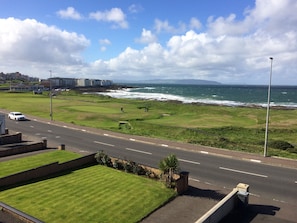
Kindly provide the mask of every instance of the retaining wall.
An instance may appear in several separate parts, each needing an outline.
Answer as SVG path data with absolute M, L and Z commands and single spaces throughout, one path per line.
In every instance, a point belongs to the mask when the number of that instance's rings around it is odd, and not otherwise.
M 96 159 L 95 161 L 94 156 L 96 154 L 91 154 L 86 156 L 82 157 L 66 162 L 62 163 L 57 163 L 59 162 L 52 163 L 32 169 L 22 172 L 11 175 L 1 178 L 0 179 L 0 191 L 2 187 L 3 188 L 11 186 L 16 184 L 20 184 L 28 181 L 33 180 L 40 178 L 45 177 L 52 174 L 57 174 L 64 171 L 80 168 L 85 165 L 89 165 L 96 164 Z
M 22 133 L 17 133 L 13 135 L 4 134 L 6 135 L 0 135 L 0 144 L 2 145 L 14 143 L 18 143 L 22 142 Z
M 0 150 L 0 157 L 4 157 L 14 155 L 19 154 L 36 151 L 45 149 L 47 148 L 47 144 L 45 139 L 43 142 L 32 143 L 28 144 L 16 145 L 10 147 L 8 146 L 7 148 L 3 149 Z

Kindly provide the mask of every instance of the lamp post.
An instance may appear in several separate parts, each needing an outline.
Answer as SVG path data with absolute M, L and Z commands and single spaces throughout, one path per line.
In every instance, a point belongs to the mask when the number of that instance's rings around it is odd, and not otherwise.
M 264 153 L 264 157 L 268 156 L 267 155 L 268 136 L 268 132 L 269 118 L 270 101 L 271 86 L 272 72 L 272 67 L 273 57 L 268 58 L 270 59 L 271 63 L 270 73 L 270 77 L 268 89 L 268 97 L 267 106 L 266 123 L 265 136 Z
M 50 86 L 50 120 L 52 121 L 53 120 L 53 116 L 52 103 L 52 80 L 51 82 L 52 76 L 52 72 L 53 71 L 49 70 L 50 74 L 50 78 L 49 82 Z

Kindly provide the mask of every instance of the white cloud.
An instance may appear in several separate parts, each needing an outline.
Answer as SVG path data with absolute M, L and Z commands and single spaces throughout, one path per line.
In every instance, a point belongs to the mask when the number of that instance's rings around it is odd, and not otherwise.
M 111 43 L 112 42 L 108 39 L 100 39 L 99 41 L 100 45 L 110 45 Z
M 157 41 L 157 37 L 149 30 L 143 29 L 141 35 L 141 37 L 137 39 L 136 38 L 136 42 L 142 43 L 146 44 L 155 42 Z
M 126 20 L 126 16 L 120 8 L 113 8 L 110 10 L 93 12 L 89 15 L 91 19 L 94 19 L 98 21 L 110 22 L 117 25 L 114 27 L 117 28 L 119 27 L 124 29 L 128 28 L 128 23 Z
M 143 9 L 143 7 L 139 4 L 133 4 L 131 5 L 130 5 L 128 9 L 130 13 L 138 13 L 142 11 Z
M 89 46 L 90 42 L 82 35 L 62 30 L 30 19 L 20 20 L 12 18 L 0 19 L 0 71 L 19 71 L 26 74 L 39 75 L 42 70 L 48 73 L 49 69 L 53 70 L 53 75 L 57 74 L 66 77 L 80 77 L 110 79 L 114 80 L 123 79 L 184 78 L 193 78 L 219 81 L 225 83 L 268 84 L 270 65 L 269 57 L 274 57 L 272 82 L 276 84 L 292 84 L 297 85 L 297 53 L 297 0 L 257 0 L 254 8 L 245 9 L 243 19 L 239 19 L 238 15 L 232 14 L 225 17 L 209 17 L 207 24 L 202 25 L 198 19 L 192 18 L 187 25 L 182 22 L 174 26 L 167 21 L 155 20 L 153 30 L 143 28 L 138 41 L 147 44 L 142 49 L 135 49 L 128 47 L 119 55 L 107 60 L 99 59 L 91 63 L 85 63 L 81 57 L 81 53 Z M 123 28 L 128 28 L 128 23 L 124 14 L 120 9 L 116 8 L 107 11 L 90 14 L 93 19 L 118 25 Z M 165 45 L 156 42 L 163 32 L 175 34 L 168 38 Z M 111 44 L 110 39 L 100 39 L 99 43 L 102 51 L 106 51 L 106 46 Z
M 195 29 L 199 30 L 202 26 L 201 22 L 196 18 L 192 17 L 194 18 L 191 18 L 189 26 L 190 29 Z
M 100 39 L 99 41 L 100 47 L 100 51 L 103 52 L 107 50 L 107 47 L 105 46 L 110 45 L 111 45 L 111 41 L 108 39 Z
M 162 21 L 158 19 L 155 19 L 154 29 L 155 29 L 157 33 L 161 33 L 164 32 L 172 34 L 181 33 L 183 33 L 186 29 L 186 25 L 184 23 L 180 22 L 178 27 L 175 27 L 169 24 L 168 20 Z
M 0 57 L 2 64 L 6 64 L 8 67 L 2 70 L 9 70 L 18 68 L 19 64 L 19 71 L 29 70 L 31 66 L 33 70 L 39 68 L 60 65 L 60 66 L 79 65 L 83 63 L 80 53 L 89 45 L 89 41 L 84 36 L 64 31 L 52 26 L 48 26 L 33 19 L 29 19 L 21 20 L 13 18 L 9 18 L 7 19 L 0 19 Z
M 57 13 L 57 15 L 61 17 L 62 18 L 67 19 L 71 19 L 78 20 L 82 19 L 82 17 L 73 7 L 69 7 L 65 10 L 59 10 Z

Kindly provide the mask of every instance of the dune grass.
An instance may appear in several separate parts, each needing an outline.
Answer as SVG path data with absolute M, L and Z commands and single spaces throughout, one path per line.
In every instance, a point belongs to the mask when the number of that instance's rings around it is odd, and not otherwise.
M 150 213 L 169 199 L 176 195 L 175 191 L 170 189 L 166 188 L 164 184 L 150 179 L 132 174 L 125 173 L 114 169 L 99 165 L 94 166 L 74 171 L 70 173 L 53 178 L 7 190 L 0 193 L 0 200 L 41 220 L 45 222 L 62 222 L 66 223 L 79 222 L 111 222 L 118 223 L 138 222 L 144 217 Z
M 60 163 L 81 157 L 81 155 L 73 152 L 62 150 L 54 150 L 54 151 L 42 153 L 30 156 L 28 156 L 3 162 L 1 162 L 0 169 L 0 177 L 2 177 L 10 175 L 16 173 L 34 168 L 54 162 L 60 162 Z
M 233 107 L 197 104 L 185 104 L 170 101 L 166 102 L 139 100 L 117 99 L 95 95 L 83 95 L 70 91 L 59 95 L 53 98 L 53 114 L 54 120 L 72 123 L 77 125 L 93 127 L 130 134 L 147 136 L 216 147 L 255 153 L 259 154 L 263 152 L 266 117 L 266 108 L 261 108 Z M 1 108 L 9 110 L 17 110 L 27 114 L 44 118 L 49 119 L 50 101 L 48 95 L 34 95 L 31 93 L 16 93 L 0 92 L 0 102 Z M 271 108 L 270 112 L 269 135 L 269 143 L 278 140 L 285 141 L 297 147 L 297 140 L 296 136 L 297 130 L 297 109 L 279 109 Z M 297 159 L 297 153 L 273 148 L 269 148 L 268 155 L 282 156 Z M 119 128 L 119 121 L 127 121 L 130 125 L 124 125 Z M 120 111 L 123 107 L 124 112 Z M 148 107 L 148 111 L 144 109 Z

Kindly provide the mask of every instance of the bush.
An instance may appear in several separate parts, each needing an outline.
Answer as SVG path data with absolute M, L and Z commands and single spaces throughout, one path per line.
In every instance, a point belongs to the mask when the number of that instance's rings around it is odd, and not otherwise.
M 123 170 L 124 168 L 123 162 L 119 161 L 121 160 L 116 159 L 115 161 L 114 159 L 113 166 L 114 168 L 119 170 Z
M 97 152 L 94 157 L 98 163 L 98 164 L 107 166 L 119 170 L 123 170 L 128 173 L 134 173 L 134 174 L 146 176 L 153 179 L 160 179 L 160 175 L 149 168 L 146 168 L 139 164 L 133 161 L 128 161 L 117 159 L 112 159 L 101 150 L 102 151 Z M 177 157 L 173 156 L 175 162 L 177 162 L 176 158 Z M 168 159 L 171 161 L 173 160 Z
M 133 165 L 132 167 L 133 163 L 132 161 L 128 161 L 123 164 L 123 165 L 125 172 L 129 173 L 133 172 Z
M 177 158 L 174 154 L 170 154 L 162 160 L 160 161 L 159 166 L 160 169 L 163 173 L 161 177 L 165 182 L 165 183 L 168 188 L 172 188 L 176 185 L 175 184 L 173 177 L 173 174 L 177 172 L 179 169 L 179 162 Z
M 287 151 L 291 153 L 297 153 L 297 148 L 289 148 L 285 151 Z
M 284 150 L 293 149 L 294 147 L 293 145 L 285 141 L 279 140 L 274 140 L 276 141 L 272 141 L 269 145 L 274 148 Z
M 100 151 L 95 154 L 95 158 L 97 162 L 101 165 L 106 165 L 104 166 L 112 167 L 113 165 L 110 157 L 107 155 L 101 150 L 102 151 Z

